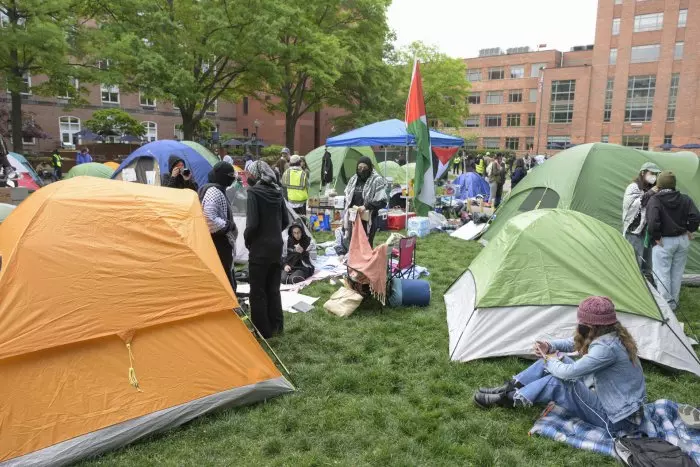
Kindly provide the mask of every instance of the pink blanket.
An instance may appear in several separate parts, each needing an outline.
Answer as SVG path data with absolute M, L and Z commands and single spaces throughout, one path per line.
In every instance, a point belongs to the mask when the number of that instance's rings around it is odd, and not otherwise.
M 373 250 L 369 243 L 361 222 L 355 222 L 353 228 L 348 257 L 348 267 L 364 275 L 368 282 L 373 296 L 384 305 L 386 301 L 387 275 L 387 244 L 382 244 Z

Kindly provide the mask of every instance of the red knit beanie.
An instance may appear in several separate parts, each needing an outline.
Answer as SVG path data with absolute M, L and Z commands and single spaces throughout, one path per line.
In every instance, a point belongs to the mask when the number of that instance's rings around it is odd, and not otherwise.
M 614 303 L 608 297 L 596 296 L 592 296 L 583 300 L 579 305 L 577 313 L 578 323 L 591 326 L 599 326 L 614 325 L 617 321 Z

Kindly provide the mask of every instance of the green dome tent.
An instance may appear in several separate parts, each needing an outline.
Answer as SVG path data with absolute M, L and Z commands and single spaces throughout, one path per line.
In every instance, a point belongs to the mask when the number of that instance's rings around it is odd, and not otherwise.
M 208 149 L 202 145 L 196 142 L 192 141 L 181 141 L 179 142 L 193 149 L 199 153 L 203 157 L 213 166 L 221 160 Z
M 622 232 L 622 200 L 625 189 L 638 174 L 640 167 L 646 162 L 656 163 L 660 168 L 674 171 L 678 177 L 677 188 L 700 204 L 700 177 L 698 157 L 692 153 L 659 153 L 644 151 L 612 144 L 596 143 L 580 145 L 561 152 L 528 174 L 517 186 L 496 213 L 496 218 L 483 235 L 483 239 L 487 241 L 494 239 L 506 223 L 519 213 L 544 208 L 559 208 L 575 210 L 589 215 Z M 700 238 L 696 238 L 691 247 L 686 274 L 700 275 Z
M 407 183 L 407 180 L 411 180 L 415 178 L 415 163 L 411 163 L 401 166 L 397 163 L 393 161 L 382 161 L 377 164 L 377 171 L 386 177 L 391 177 L 394 183 L 398 183 L 403 185 Z
M 348 181 L 356 172 L 357 163 L 361 157 L 366 156 L 370 158 L 376 167 L 377 163 L 374 153 L 370 147 L 329 147 L 327 148 L 331 155 L 333 166 L 333 182 L 332 186 L 338 194 L 342 194 Z M 310 170 L 310 196 L 319 193 L 320 188 L 322 159 L 327 147 L 321 146 L 308 153 L 305 157 L 306 162 Z
M 64 178 L 68 179 L 79 176 L 88 176 L 100 178 L 111 178 L 114 172 L 114 170 L 107 166 L 101 163 L 96 163 L 92 162 L 78 165 L 71 168 Z
M 16 206 L 8 204 L 2 203 L 0 203 L 0 223 L 2 223 L 10 214 L 16 207 Z
M 637 342 L 640 357 L 674 368 L 689 371 L 700 376 L 700 362 L 676 317 L 655 289 L 647 284 L 638 267 L 632 247 L 617 230 L 585 214 L 571 210 L 541 209 L 514 216 L 503 224 L 501 229 L 445 294 L 451 360 L 463 361 L 509 355 L 532 356 L 532 343 L 537 339 L 553 339 L 571 337 L 577 322 L 577 304 L 590 295 L 609 296 L 615 304 L 620 322 L 626 326 Z

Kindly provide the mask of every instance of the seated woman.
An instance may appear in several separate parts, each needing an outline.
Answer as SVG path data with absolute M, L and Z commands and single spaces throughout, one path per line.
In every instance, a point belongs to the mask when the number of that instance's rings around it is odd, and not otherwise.
M 283 268 L 281 279 L 282 284 L 293 284 L 302 282 L 310 277 L 314 274 L 315 269 L 310 259 L 308 249 L 311 243 L 311 239 L 300 225 L 296 224 L 292 224 L 288 230 L 288 236 Z
M 614 304 L 608 297 L 588 297 L 578 307 L 578 326 L 573 338 L 545 342 L 539 341 L 535 343 L 535 353 L 542 358 L 501 387 L 480 389 L 474 396 L 475 403 L 483 408 L 495 406 L 512 407 L 520 405 L 529 406 L 535 404 L 545 405 L 552 401 L 574 416 L 595 426 L 606 428 L 611 436 L 620 431 L 633 432 L 641 421 L 641 410 L 646 400 L 645 380 L 634 340 L 626 329 L 617 320 Z M 561 353 L 576 350 L 582 357 L 575 361 Z M 593 391 L 583 380 L 593 383 Z

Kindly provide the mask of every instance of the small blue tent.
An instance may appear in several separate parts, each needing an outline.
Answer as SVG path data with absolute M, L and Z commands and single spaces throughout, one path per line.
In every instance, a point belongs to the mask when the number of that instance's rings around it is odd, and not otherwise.
M 148 173 L 153 171 L 153 184 L 160 185 L 162 175 L 170 172 L 168 161 L 171 156 L 176 156 L 184 160 L 186 165 L 192 172 L 195 181 L 201 186 L 207 183 L 208 174 L 212 168 L 212 164 L 197 150 L 181 142 L 172 140 L 159 140 L 140 147 L 130 154 L 113 174 L 112 179 L 128 180 L 123 171 L 126 168 L 135 170 L 131 175 L 135 175 L 136 180 L 129 180 L 141 183 L 148 183 Z
M 468 172 L 460 175 L 454 180 L 453 184 L 460 186 L 460 192 L 458 196 L 458 199 L 474 198 L 479 195 L 482 195 L 487 202 L 490 194 L 489 184 L 479 175 L 473 172 Z
M 397 119 L 392 119 L 375 123 L 327 139 L 326 146 L 415 146 L 415 140 L 414 136 L 408 133 L 405 122 Z M 463 139 L 438 132 L 434 130 L 430 130 L 431 144 L 434 147 L 460 147 L 464 144 Z

